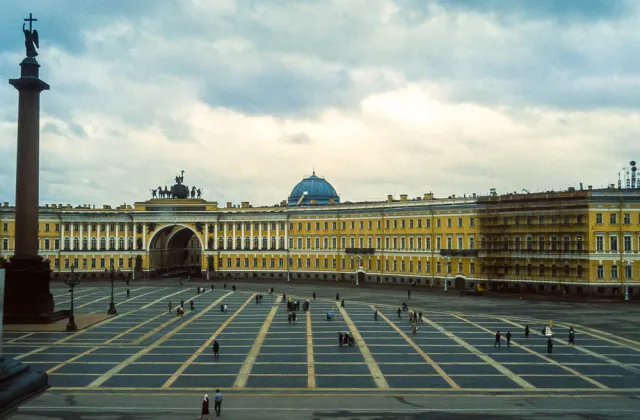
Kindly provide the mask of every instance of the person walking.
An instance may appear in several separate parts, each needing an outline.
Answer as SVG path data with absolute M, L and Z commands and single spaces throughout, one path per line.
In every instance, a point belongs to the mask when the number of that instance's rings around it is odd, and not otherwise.
M 129 297 L 130 295 L 130 289 L 127 289 L 126 292 L 126 296 Z
M 528 324 L 525 327 L 525 338 L 528 338 L 530 333 L 530 330 Z
M 219 349 L 220 347 L 218 342 L 216 341 L 218 340 L 214 340 L 213 346 L 213 350 L 214 358 L 218 358 L 219 356 Z
M 214 398 L 214 409 L 216 413 L 217 416 L 220 416 L 221 412 L 221 405 L 223 400 L 223 396 L 219 389 L 216 389 L 216 394 Z
M 397 313 L 397 318 L 400 319 L 401 319 L 401 315 L 402 311 L 400 308 L 398 308 Z
M 180 306 L 184 308 L 184 299 L 181 298 L 180 305 Z
M 195 310 L 194 302 L 192 299 L 190 302 L 190 310 L 193 311 Z
M 340 300 L 340 297 L 338 292 L 336 295 L 336 300 Z
M 343 298 L 341 301 L 341 307 L 344 308 L 345 306 L 345 302 Z
M 552 354 L 553 348 L 553 342 L 551 337 L 548 337 L 547 344 L 547 353 Z
M 343 347 L 343 334 L 340 332 L 339 331 L 338 337 L 339 343 L 339 347 Z
M 202 419 L 206 416 L 207 420 L 211 419 L 210 418 L 209 407 L 209 399 L 207 394 L 205 394 L 202 402 L 201 413 L 200 419 Z
M 569 339 L 568 344 L 571 345 L 575 345 L 575 332 L 573 328 L 574 327 L 570 327 L 569 334 Z
M 172 303 L 170 300 L 168 303 L 168 312 L 171 313 L 172 311 Z
M 417 332 L 417 323 L 415 322 L 413 322 L 412 327 L 412 333 L 414 337 L 416 336 Z
M 497 331 L 495 335 L 494 349 L 496 347 L 501 347 L 501 336 L 500 331 Z
M 512 335 L 511 334 L 509 330 L 506 335 L 507 345 L 507 347 L 510 347 L 510 343 Z
M 409 320 L 410 324 L 413 323 L 413 312 L 409 312 Z
M 313 297 L 314 301 L 316 298 L 316 294 L 317 293 L 313 292 Z
M 419 311 L 418 314 L 418 319 L 420 323 L 423 323 L 423 316 L 422 311 Z
M 374 313 L 374 321 L 377 321 L 378 319 L 378 310 L 376 309 Z

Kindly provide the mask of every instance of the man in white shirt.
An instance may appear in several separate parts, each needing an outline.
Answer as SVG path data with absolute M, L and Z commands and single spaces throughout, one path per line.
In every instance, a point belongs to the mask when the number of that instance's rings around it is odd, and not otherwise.
M 216 392 L 214 399 L 214 409 L 216 412 L 217 416 L 220 416 L 221 412 L 221 405 L 223 400 L 223 396 L 219 389 L 217 389 Z

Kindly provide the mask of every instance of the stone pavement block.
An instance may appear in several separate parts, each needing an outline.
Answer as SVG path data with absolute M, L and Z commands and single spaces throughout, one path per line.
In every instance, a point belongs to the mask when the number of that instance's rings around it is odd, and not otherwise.
M 172 363 L 181 363 L 186 361 L 189 357 L 189 355 L 164 354 L 158 354 L 150 355 L 152 354 L 147 354 L 136 360 L 139 362 L 149 362 Z
M 115 363 L 97 364 L 74 363 L 70 363 L 58 369 L 55 373 L 63 374 L 66 373 L 83 374 L 81 373 L 90 374 L 102 374 L 106 372 L 115 366 Z
M 337 375 L 327 376 L 320 376 L 316 375 L 316 387 L 319 388 L 378 388 L 372 376 L 353 376 L 347 375 L 341 376 Z
M 307 362 L 307 354 L 283 354 L 279 355 L 273 354 L 259 354 L 255 362 L 261 363 L 272 362 L 280 363 L 293 362 Z
M 532 354 L 517 354 L 506 352 L 502 354 L 494 352 L 490 356 L 499 363 L 538 363 L 544 361 L 539 357 Z
M 513 372 L 518 375 L 558 375 L 565 374 L 569 373 L 569 372 L 556 365 L 549 363 L 544 364 L 537 364 L 533 365 L 521 364 L 513 364 L 504 366 Z M 543 361 L 540 362 L 544 363 Z
M 77 359 L 76 362 L 112 362 L 116 363 L 121 362 L 128 358 L 131 355 L 123 354 L 115 355 L 95 354 L 91 353 Z
M 307 376 L 260 376 L 250 375 L 247 382 L 247 387 L 266 388 L 276 387 L 277 388 L 307 388 Z
M 417 375 L 422 374 L 437 374 L 436 370 L 430 365 L 425 363 L 417 364 L 406 364 L 384 363 L 380 363 L 379 366 L 384 375 L 390 375 L 413 374 Z
M 103 348 L 99 348 L 91 353 L 95 355 L 108 354 L 120 354 L 128 356 L 135 353 L 140 350 L 140 348 L 130 347 L 107 347 Z
M 148 387 L 159 388 L 169 379 L 170 375 L 151 376 L 147 375 L 116 375 L 106 381 L 102 386 L 105 387 Z
M 602 384 L 611 388 L 619 389 L 630 388 L 640 388 L 640 377 L 632 374 L 628 374 L 622 377 L 595 377 L 591 378 L 594 379 Z
M 577 376 L 529 376 L 523 375 L 522 378 L 533 385 L 539 388 L 551 388 L 555 389 L 566 388 L 572 389 L 579 388 L 596 388 L 596 386 L 584 380 Z M 599 378 L 593 378 L 598 381 L 599 381 Z
M 600 363 L 602 360 L 596 357 L 584 354 L 578 355 L 568 355 L 558 354 L 556 353 L 561 353 L 562 349 L 559 349 L 554 347 L 554 351 L 556 354 L 546 355 L 550 358 L 560 363 Z
M 162 346 L 154 348 L 149 354 L 157 355 L 158 354 L 192 354 L 199 349 L 200 346 L 192 345 L 194 346 L 170 346 L 167 344 L 166 346 Z
M 192 364 L 188 366 L 184 372 L 184 374 L 189 375 L 196 375 L 200 374 L 213 375 L 223 375 L 232 374 L 234 375 L 238 373 L 242 365 L 243 364 L 237 363 L 230 364 L 224 363 L 214 363 L 210 364 Z
M 446 365 L 441 365 L 441 367 L 447 374 L 452 375 L 496 375 L 501 373 L 495 369 L 495 368 L 487 364 L 472 365 L 452 364 L 448 364 Z
M 294 343 L 284 343 L 280 346 L 274 347 L 268 347 L 263 345 L 260 350 L 261 354 L 286 353 L 291 354 L 307 354 L 306 338 L 305 341 L 300 340 L 294 345 L 290 345 Z M 248 352 L 250 348 L 248 348 L 247 351 Z
M 347 352 L 354 349 L 343 349 L 345 352 L 341 353 L 337 352 L 342 349 L 336 348 L 334 353 L 330 354 L 319 354 L 319 351 L 316 349 L 314 356 L 315 363 L 330 362 L 364 362 L 364 358 L 360 352 L 356 353 L 352 352 L 348 353 Z M 323 350 L 324 353 L 327 350 Z M 306 362 L 306 356 L 304 360 Z
M 188 376 L 182 375 L 171 385 L 170 389 L 181 388 L 208 388 L 212 390 L 207 392 L 211 396 L 214 392 L 216 388 L 230 388 L 233 384 L 235 382 L 236 376 L 232 375 L 230 376 L 217 376 L 213 375 L 201 376 Z M 222 389 L 223 393 L 226 390 Z
M 49 385 L 52 387 L 83 387 L 87 386 L 99 376 L 95 375 L 62 375 L 54 373 L 48 375 L 49 381 Z
M 316 375 L 338 375 L 361 374 L 370 374 L 367 364 L 321 364 L 315 363 L 315 371 Z
M 609 364 L 603 361 L 602 360 L 602 365 L 566 365 L 569 367 L 585 375 L 625 375 L 634 376 L 634 373 L 631 372 L 621 367 Z M 637 387 L 640 387 L 640 375 L 635 375 L 637 380 Z M 601 379 L 596 379 L 599 381 Z
M 461 388 L 484 389 L 488 389 L 492 388 L 503 389 L 521 388 L 520 386 L 505 376 L 500 375 L 501 376 L 456 376 L 452 378 Z
M 290 364 L 282 363 L 280 364 L 255 364 L 251 372 L 253 374 L 300 374 L 307 375 L 307 364 Z
M 424 358 L 415 352 L 414 354 L 403 354 L 399 355 L 395 354 L 375 354 L 374 357 L 377 362 L 382 363 L 402 362 L 409 363 L 414 363 L 425 362 Z
M 63 362 L 73 357 L 73 355 L 63 354 L 56 354 L 38 353 L 21 359 L 21 361 L 28 364 L 34 361 L 59 362 Z
M 135 364 L 135 363 L 125 367 L 120 373 L 121 374 L 172 374 L 180 368 L 181 364 L 167 364 L 163 363 L 145 364 Z
M 235 363 L 243 363 L 246 359 L 246 354 L 230 354 L 226 353 L 224 349 L 221 349 L 220 356 L 217 360 L 218 362 Z M 213 355 L 212 351 L 203 354 L 197 357 L 194 362 L 196 363 L 200 363 L 217 362 Z M 226 351 L 232 351 L 227 349 Z
M 437 375 L 435 376 L 384 376 L 387 382 L 391 388 L 452 388 L 441 376 Z

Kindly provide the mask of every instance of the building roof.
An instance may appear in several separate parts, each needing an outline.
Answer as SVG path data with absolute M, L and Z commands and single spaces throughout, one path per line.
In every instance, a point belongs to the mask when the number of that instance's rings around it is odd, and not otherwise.
M 310 177 L 305 178 L 294 187 L 288 199 L 288 206 L 301 206 L 315 204 L 330 204 L 332 199 L 335 204 L 340 203 L 340 199 L 333 186 L 326 180 L 317 176 L 316 177 L 315 170 Z

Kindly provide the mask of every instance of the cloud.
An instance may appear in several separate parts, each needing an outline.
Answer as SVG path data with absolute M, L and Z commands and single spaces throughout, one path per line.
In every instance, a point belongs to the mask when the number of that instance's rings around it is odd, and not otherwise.
M 20 28 L 25 10 L 32 10 L 39 19 L 41 76 L 52 88 L 41 95 L 41 201 L 110 204 L 146 199 L 150 188 L 172 184 L 174 175 L 184 168 L 186 184 L 202 188 L 206 199 L 271 205 L 280 202 L 312 167 L 334 185 L 343 201 L 384 199 L 387 193 L 417 195 L 431 191 L 443 196 L 476 192 L 560 189 L 582 182 L 596 186 L 608 185 L 625 162 L 640 155 L 636 140 L 639 134 L 640 60 L 633 48 L 640 43 L 638 7 L 632 2 L 541 2 L 370 0 L 295 1 L 283 8 L 280 1 L 157 1 L 151 9 L 143 2 L 84 1 L 68 11 L 60 0 L 28 0 L 26 5 L 8 5 L 0 18 L 0 73 L 6 78 L 17 77 L 24 47 Z M 7 84 L 0 85 L 0 201 L 14 201 L 17 92 Z

